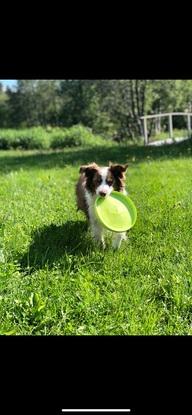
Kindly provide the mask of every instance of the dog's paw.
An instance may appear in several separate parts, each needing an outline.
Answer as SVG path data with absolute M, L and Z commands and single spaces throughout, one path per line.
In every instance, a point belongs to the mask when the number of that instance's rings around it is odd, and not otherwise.
M 103 240 L 95 238 L 94 241 L 96 246 L 104 250 L 106 247 L 105 241 L 102 239 Z
M 116 239 L 113 239 L 112 243 L 112 247 L 114 250 L 118 250 L 119 249 L 121 245 L 122 239 L 118 238 L 114 238 Z
M 105 243 L 103 243 L 100 245 L 102 250 L 104 251 L 106 248 L 106 247 Z
M 99 244 L 99 245 L 103 251 L 104 249 L 105 251 L 106 245 L 104 241 L 100 241 Z
M 113 250 L 118 250 L 120 248 L 121 244 L 121 242 L 119 243 L 113 242 L 112 245 Z
M 112 242 L 112 248 L 115 250 L 119 249 L 121 245 L 122 241 L 126 241 L 127 240 L 127 236 L 126 233 L 122 233 L 118 235 L 115 235 Z

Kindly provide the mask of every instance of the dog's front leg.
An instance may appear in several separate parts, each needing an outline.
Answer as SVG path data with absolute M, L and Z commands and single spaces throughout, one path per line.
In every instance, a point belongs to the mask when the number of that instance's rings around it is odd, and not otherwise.
M 125 232 L 121 233 L 114 233 L 113 236 L 114 234 L 113 238 L 112 245 L 114 249 L 119 249 L 121 245 L 122 240 L 126 240 L 127 239 L 126 234 Z
M 93 237 L 97 243 L 101 244 L 104 249 L 105 247 L 104 234 L 104 230 L 102 226 L 95 220 L 91 220 L 91 230 Z

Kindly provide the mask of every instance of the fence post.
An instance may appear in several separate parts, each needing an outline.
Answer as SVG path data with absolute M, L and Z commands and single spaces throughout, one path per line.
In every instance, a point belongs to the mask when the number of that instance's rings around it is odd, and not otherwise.
M 144 116 L 143 120 L 144 124 L 144 140 L 145 146 L 148 142 L 148 138 L 147 127 L 147 120 Z
M 171 140 L 173 137 L 173 127 L 172 118 L 172 114 L 169 114 L 169 132 Z
M 187 116 L 188 133 L 188 137 L 191 138 L 191 117 L 189 113 Z

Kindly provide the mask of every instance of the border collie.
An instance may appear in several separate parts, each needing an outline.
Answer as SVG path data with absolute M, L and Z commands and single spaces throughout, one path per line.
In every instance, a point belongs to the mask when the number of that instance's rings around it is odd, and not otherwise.
M 104 233 L 105 229 L 98 221 L 95 215 L 94 208 L 94 203 L 97 196 L 98 195 L 105 197 L 110 194 L 113 190 L 121 192 L 127 195 L 125 188 L 125 173 L 129 164 L 122 165 L 120 164 L 112 164 L 110 163 L 108 167 L 99 167 L 96 163 L 92 163 L 88 165 L 81 166 L 79 171 L 80 175 L 78 182 L 76 186 L 77 207 L 84 212 L 90 224 L 93 237 L 98 242 L 105 248 Z M 120 247 L 122 240 L 126 240 L 126 233 L 117 233 L 113 232 L 113 238 L 112 245 L 114 249 L 118 249 Z

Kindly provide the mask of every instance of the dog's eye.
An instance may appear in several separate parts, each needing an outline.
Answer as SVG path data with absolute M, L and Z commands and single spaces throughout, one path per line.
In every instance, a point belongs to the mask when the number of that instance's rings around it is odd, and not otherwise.
M 97 184 L 100 185 L 102 181 L 102 179 L 103 178 L 99 177 L 97 179 Z
M 108 180 L 106 181 L 109 186 L 110 186 L 114 183 L 113 182 L 112 180 Z

